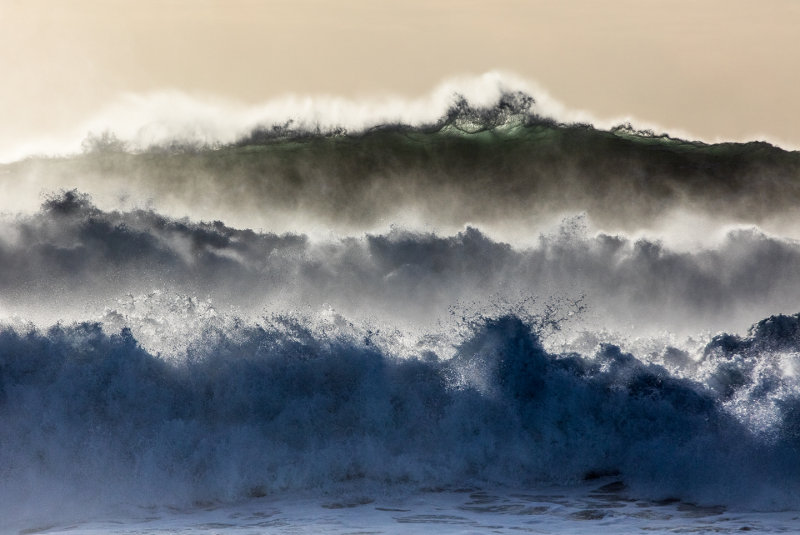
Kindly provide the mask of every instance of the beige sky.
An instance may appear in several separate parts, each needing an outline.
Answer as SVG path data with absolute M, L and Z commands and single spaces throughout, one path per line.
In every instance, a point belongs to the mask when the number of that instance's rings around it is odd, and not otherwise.
M 568 107 L 586 110 L 601 119 L 628 115 L 705 138 L 745 139 L 763 136 L 800 148 L 800 2 L 793 0 L 695 0 L 461 1 L 295 0 L 260 2 L 249 0 L 0 0 L 0 148 L 25 137 L 51 134 L 73 126 L 122 93 L 174 89 L 256 103 L 289 93 L 335 95 L 352 98 L 388 94 L 420 97 L 449 77 L 501 69 L 536 82 Z

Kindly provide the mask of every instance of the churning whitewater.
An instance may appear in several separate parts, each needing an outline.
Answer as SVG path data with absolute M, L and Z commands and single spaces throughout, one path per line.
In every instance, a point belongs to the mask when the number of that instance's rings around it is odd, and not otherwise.
M 295 492 L 324 496 L 391 496 L 431 489 L 539 489 L 604 481 L 625 499 L 658 500 L 766 511 L 800 509 L 800 224 L 795 208 L 800 200 L 800 155 L 763 142 L 706 144 L 623 125 L 611 128 L 560 120 L 538 108 L 537 97 L 519 90 L 496 90 L 488 101 L 451 92 L 438 109 L 375 113 L 353 126 L 323 123 L 312 113 L 239 131 L 223 123 L 225 137 L 189 136 L 155 126 L 91 132 L 79 154 L 30 157 L 0 165 L 4 198 L 0 250 L 0 517 L 17 519 L 13 526 L 58 525 L 80 514 L 105 514 L 117 507 L 234 503 Z M 202 125 L 221 119 L 205 109 Z

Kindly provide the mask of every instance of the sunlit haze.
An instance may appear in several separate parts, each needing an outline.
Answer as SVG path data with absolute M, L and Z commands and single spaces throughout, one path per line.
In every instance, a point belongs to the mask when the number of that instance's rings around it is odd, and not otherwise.
M 223 99 L 248 106 L 291 95 L 349 98 L 422 97 L 449 78 L 501 70 L 538 84 L 569 109 L 584 110 L 602 120 L 631 118 L 706 140 L 740 140 L 764 138 L 789 146 L 800 146 L 796 117 L 800 117 L 800 31 L 800 4 L 791 0 L 760 2 L 739 0 L 677 1 L 626 0 L 557 2 L 533 1 L 439 1 L 372 2 L 363 0 L 233 1 L 123 1 L 75 0 L 71 2 L 4 0 L 0 4 L 0 68 L 4 74 L 0 90 L 0 146 L 7 154 L 11 147 L 71 133 L 108 106 L 119 103 L 122 94 L 179 91 L 198 97 Z

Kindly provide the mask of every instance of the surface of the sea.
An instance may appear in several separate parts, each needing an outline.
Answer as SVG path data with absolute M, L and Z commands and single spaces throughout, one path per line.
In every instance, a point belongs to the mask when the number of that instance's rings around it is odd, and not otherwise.
M 150 506 L 134 509 L 121 509 L 106 517 L 74 519 L 66 523 L 22 527 L 18 533 L 68 534 L 72 535 L 197 533 L 202 534 L 351 534 L 405 534 L 426 533 L 461 534 L 492 533 L 506 534 L 521 533 L 544 534 L 561 533 L 582 534 L 687 533 L 796 533 L 800 522 L 800 513 L 789 511 L 774 513 L 729 510 L 723 506 L 700 506 L 673 500 L 654 501 L 638 500 L 626 495 L 622 482 L 605 478 L 588 484 L 513 491 L 506 489 L 485 490 L 470 488 L 449 490 L 436 489 L 378 497 L 354 494 L 332 498 L 303 496 L 256 498 L 242 503 L 225 505 L 206 503 L 183 508 Z
M 0 533 L 706 533 L 800 532 L 800 154 L 763 142 L 706 144 L 622 125 L 613 129 L 563 122 L 538 112 L 536 96 L 501 90 L 477 104 L 458 94 L 432 120 L 375 122 L 351 129 L 313 122 L 314 114 L 281 122 L 250 124 L 230 139 L 161 122 L 90 134 L 79 153 L 34 156 L 0 165 Z M 164 134 L 148 144 L 148 131 Z

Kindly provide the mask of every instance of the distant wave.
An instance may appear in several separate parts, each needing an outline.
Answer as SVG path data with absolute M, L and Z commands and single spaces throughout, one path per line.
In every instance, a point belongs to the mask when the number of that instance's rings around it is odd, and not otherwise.
M 780 232 L 794 227 L 795 207 L 800 201 L 800 153 L 788 152 L 763 142 L 706 144 L 635 129 L 627 124 L 603 131 L 587 124 L 564 124 L 537 114 L 532 97 L 523 93 L 500 93 L 495 103 L 481 108 L 462 98 L 454 101 L 441 117 L 422 124 L 381 123 L 362 131 L 307 129 L 307 125 L 290 123 L 253 128 L 225 145 L 183 142 L 178 138 L 135 150 L 109 132 L 86 139 L 87 154 L 66 158 L 31 159 L 2 167 L 7 201 L 0 208 L 33 211 L 32 201 L 41 191 L 78 188 L 92 195 L 105 208 L 120 207 L 120 199 L 140 206 L 149 203 L 167 215 L 220 220 L 236 226 L 307 232 L 324 228 L 347 234 L 399 224 L 409 228 L 431 227 L 451 232 L 470 224 L 500 232 L 546 224 L 583 211 L 597 228 L 635 232 L 644 225 L 670 226 L 680 213 L 701 214 L 709 225 L 751 224 L 771 226 Z
M 418 127 L 436 124 L 461 99 L 474 108 L 489 109 L 497 106 L 509 94 L 524 94 L 533 104 L 529 111 L 538 117 L 561 124 L 590 124 L 601 130 L 611 130 L 620 125 L 634 124 L 637 130 L 661 133 L 668 129 L 631 116 L 599 118 L 586 111 L 569 108 L 555 99 L 534 81 L 523 79 L 511 73 L 493 71 L 477 76 L 462 76 L 445 80 L 426 95 L 411 98 L 388 94 L 349 99 L 328 95 L 286 95 L 273 97 L 260 104 L 244 104 L 209 95 L 188 94 L 173 89 L 142 94 L 122 94 L 113 102 L 101 104 L 97 112 L 70 131 L 50 132 L 46 139 L 21 140 L 18 146 L 5 146 L 0 154 L 0 161 L 8 162 L 33 156 L 74 154 L 81 151 L 81 142 L 100 137 L 106 132 L 111 132 L 131 150 L 140 151 L 155 147 L 213 147 L 231 144 L 249 137 L 251 133 L 289 126 L 296 131 L 324 133 L 339 132 L 358 134 L 383 125 L 403 125 Z M 698 139 L 689 133 L 670 128 L 669 133 L 675 138 Z
M 461 302 L 488 302 L 500 296 L 513 300 L 533 295 L 584 298 L 601 326 L 633 325 L 645 331 L 669 329 L 692 332 L 745 326 L 763 316 L 780 311 L 792 312 L 800 300 L 800 245 L 794 241 L 766 235 L 754 229 L 731 231 L 717 246 L 690 252 L 675 251 L 657 241 L 588 232 L 581 217 L 564 220 L 557 232 L 541 234 L 532 246 L 517 247 L 490 238 L 474 226 L 450 235 L 395 229 L 389 232 L 316 241 L 297 233 L 280 234 L 236 229 L 219 222 L 205 223 L 169 218 L 149 210 L 104 212 L 93 205 L 89 197 L 74 190 L 50 197 L 36 215 L 7 219 L 0 243 L 0 305 L 14 312 L 53 321 L 87 313 L 87 303 L 104 304 L 126 294 L 144 294 L 160 289 L 213 298 L 218 306 L 234 306 L 256 312 L 266 309 L 331 306 L 345 314 L 424 324 L 447 315 L 448 306 Z

